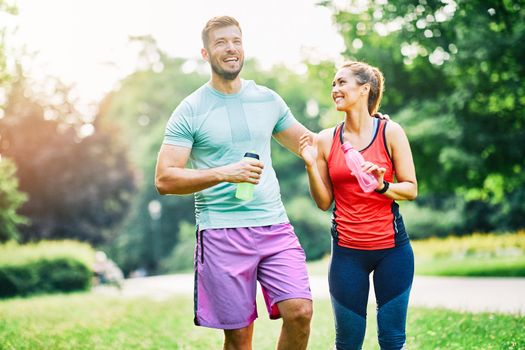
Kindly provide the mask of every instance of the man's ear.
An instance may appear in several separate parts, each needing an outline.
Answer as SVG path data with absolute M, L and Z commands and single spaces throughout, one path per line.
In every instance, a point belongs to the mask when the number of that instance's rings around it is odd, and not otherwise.
M 204 60 L 209 62 L 209 56 L 207 50 L 205 48 L 201 48 L 201 55 Z

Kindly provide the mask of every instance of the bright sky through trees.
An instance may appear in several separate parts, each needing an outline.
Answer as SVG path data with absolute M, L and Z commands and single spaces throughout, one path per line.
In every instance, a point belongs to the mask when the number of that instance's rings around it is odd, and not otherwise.
M 37 52 L 35 56 L 25 62 L 30 74 L 37 79 L 50 75 L 58 76 L 67 83 L 75 84 L 82 99 L 97 99 L 114 86 L 116 81 L 135 69 L 137 62 L 137 49 L 128 43 L 129 36 L 152 35 L 157 41 L 160 48 L 172 56 L 200 59 L 200 32 L 206 21 L 213 16 L 225 14 L 235 16 L 240 22 L 244 33 L 246 58 L 257 58 L 264 68 L 282 62 L 296 71 L 301 71 L 301 61 L 306 58 L 315 60 L 321 58 L 336 59 L 343 48 L 343 43 L 333 24 L 329 10 L 315 5 L 316 0 L 270 0 L 261 2 L 237 0 L 214 1 L 210 0 L 177 1 L 171 0 L 74 0 L 17 0 L 19 14 L 6 21 L 9 27 L 19 29 L 9 40 L 10 46 L 20 50 L 24 45 L 28 52 Z

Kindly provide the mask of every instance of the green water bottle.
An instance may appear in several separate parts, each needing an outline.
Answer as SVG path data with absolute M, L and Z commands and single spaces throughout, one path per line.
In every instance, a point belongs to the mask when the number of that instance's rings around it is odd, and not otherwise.
M 253 198 L 254 184 L 245 182 L 241 183 L 238 183 L 237 186 L 235 197 L 242 200 L 250 200 Z M 259 155 L 254 152 L 248 152 L 244 154 L 244 159 L 255 159 L 259 160 Z

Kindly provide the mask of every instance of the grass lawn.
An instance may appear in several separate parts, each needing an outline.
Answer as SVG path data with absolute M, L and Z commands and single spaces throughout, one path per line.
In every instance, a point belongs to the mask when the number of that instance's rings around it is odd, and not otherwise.
M 422 275 L 459 276 L 487 276 L 510 277 L 525 277 L 525 230 L 512 234 L 477 234 L 461 237 L 451 237 L 439 239 L 435 238 L 413 242 L 414 251 L 416 258 L 416 273 Z
M 15 299 L 0 301 L 0 350 L 30 350 L 47 349 L 51 350 L 90 349 L 105 350 L 132 349 L 136 350 L 147 349 L 221 349 L 222 331 L 193 326 L 193 304 L 190 297 L 179 297 L 163 301 L 155 301 L 148 299 L 122 299 L 90 293 L 80 293 L 68 295 L 38 296 L 26 299 Z M 428 309 L 414 308 L 409 310 L 408 331 L 408 349 L 448 350 L 459 349 L 525 349 L 525 322 L 523 317 L 493 314 L 474 314 Z M 328 300 L 316 300 L 314 304 L 314 316 L 309 349 L 331 349 L 334 335 L 331 307 Z M 254 350 L 274 349 L 281 322 L 268 320 L 261 300 L 259 300 L 259 318 L 255 324 Z M 364 349 L 377 349 L 375 318 L 375 313 L 372 307 L 369 311 L 370 317 Z

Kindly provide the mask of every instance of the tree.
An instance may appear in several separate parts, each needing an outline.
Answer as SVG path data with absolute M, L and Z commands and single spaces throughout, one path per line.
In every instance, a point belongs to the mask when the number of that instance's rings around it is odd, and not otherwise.
M 131 193 L 134 188 L 133 173 L 128 160 L 126 150 L 116 137 L 116 130 L 103 129 L 83 122 L 74 106 L 68 102 L 67 90 L 58 83 L 54 98 L 36 96 L 26 83 L 23 76 L 19 71 L 18 79 L 10 88 L 4 118 L 0 119 L 0 153 L 14 161 L 17 166 L 21 189 L 29 195 L 29 199 L 21 209 L 20 213 L 30 218 L 30 224 L 21 228 L 21 237 L 23 241 L 42 239 L 73 238 L 98 244 L 106 241 L 116 233 L 115 229 L 127 212 Z M 58 101 L 56 104 L 49 101 Z
M 7 70 L 7 62 L 4 43 L 5 43 L 5 36 L 7 35 L 6 28 L 0 25 L 0 86 L 4 85 L 9 80 L 10 76 Z M 0 0 L 0 19 L 5 16 L 10 15 L 14 15 L 17 13 L 17 9 L 15 5 L 11 4 L 10 1 Z
M 523 203 L 525 176 L 521 170 L 525 165 L 520 146 L 525 143 L 524 121 L 525 88 L 522 82 L 525 75 L 525 48 L 522 44 L 525 40 L 525 3 L 521 1 L 472 0 L 428 1 L 395 0 L 391 1 L 370 1 L 364 6 L 363 2 L 350 2 L 345 8 L 329 0 L 322 3 L 334 11 L 334 17 L 346 42 L 345 56 L 364 60 L 378 66 L 384 71 L 386 79 L 386 93 L 383 105 L 405 128 L 411 141 L 421 189 L 422 203 L 440 208 L 454 197 L 464 200 L 464 222 L 458 231 L 505 229 L 515 229 L 525 226 L 525 207 Z
M 2 159 L 2 155 L 0 152 L 0 242 L 4 242 L 11 239 L 18 240 L 19 232 L 17 226 L 27 222 L 26 218 L 20 216 L 17 212 L 18 208 L 27 200 L 27 196 L 18 190 L 18 181 L 16 177 L 16 167 L 12 162 L 7 159 Z M 4 44 L 6 33 L 6 28 L 0 27 L 0 94 L 3 93 L 1 87 L 6 86 L 10 79 L 10 75 L 7 69 L 7 62 Z M 16 14 L 16 7 L 3 0 L 0 0 L 0 17 L 10 15 Z M 4 110 L 2 105 L 0 105 L 0 120 L 4 114 Z M 4 141 L 0 138 L 0 144 Z
M 0 158 L 0 243 L 10 240 L 17 240 L 19 233 L 17 226 L 28 222 L 24 217 L 17 214 L 18 208 L 27 200 L 27 196 L 18 190 L 18 181 L 16 177 L 16 168 L 13 162 L 7 159 Z
M 141 68 L 122 80 L 119 89 L 107 95 L 99 105 L 101 125 L 118 125 L 124 139 L 129 140 L 127 145 L 131 161 L 137 172 L 137 189 L 131 199 L 130 213 L 126 218 L 115 240 L 108 244 L 110 254 L 126 273 L 137 268 L 145 268 L 151 272 L 156 272 L 160 259 L 169 255 L 175 246 L 180 241 L 179 228 L 182 222 L 194 222 L 193 196 L 159 196 L 154 185 L 154 176 L 157 154 L 162 142 L 166 123 L 173 110 L 180 101 L 206 81 L 206 77 L 196 72 L 184 72 L 183 68 L 186 61 L 182 59 L 170 58 L 157 47 L 155 41 L 150 37 L 136 37 L 131 40 L 142 47 L 140 58 Z M 161 205 L 162 214 L 158 220 L 151 217 L 148 208 L 152 201 L 158 201 Z

